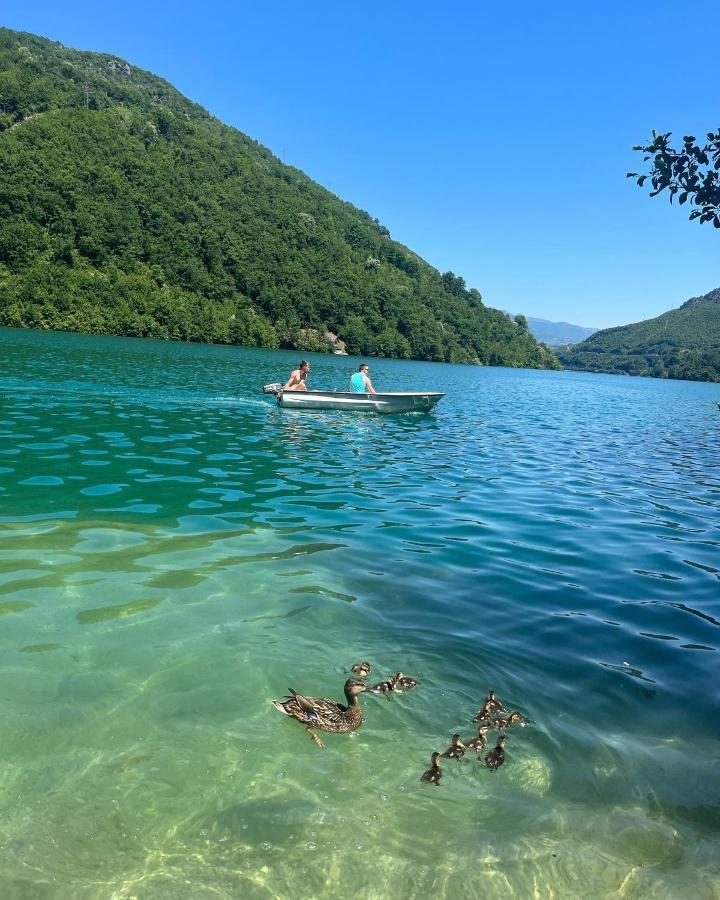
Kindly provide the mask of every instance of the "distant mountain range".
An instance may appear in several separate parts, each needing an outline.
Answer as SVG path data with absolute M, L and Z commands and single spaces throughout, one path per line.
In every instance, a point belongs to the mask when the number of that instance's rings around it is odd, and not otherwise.
M 579 343 L 598 331 L 599 329 L 579 326 L 563 322 L 556 322 L 534 317 L 527 317 L 528 325 L 531 332 L 536 339 L 551 347 L 556 347 Z
M 589 371 L 720 382 L 720 287 L 703 296 L 690 298 L 677 309 L 669 311 L 655 318 L 632 324 L 598 331 L 581 343 L 558 352 L 560 359 L 566 368 Z

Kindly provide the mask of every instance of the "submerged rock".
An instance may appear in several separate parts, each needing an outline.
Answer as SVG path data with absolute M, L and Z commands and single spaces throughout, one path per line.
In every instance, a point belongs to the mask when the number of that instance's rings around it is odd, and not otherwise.
M 551 788 L 551 772 L 545 760 L 541 757 L 530 757 L 512 762 L 513 782 L 521 789 L 538 796 L 544 796 Z M 508 755 L 508 769 L 511 761 Z
M 670 866 L 679 862 L 684 852 L 683 841 L 679 833 L 669 823 L 648 820 L 644 809 L 638 809 L 636 813 L 631 809 L 614 812 L 604 819 L 604 829 L 608 846 L 617 857 L 625 860 L 636 866 L 653 866 L 657 865 Z

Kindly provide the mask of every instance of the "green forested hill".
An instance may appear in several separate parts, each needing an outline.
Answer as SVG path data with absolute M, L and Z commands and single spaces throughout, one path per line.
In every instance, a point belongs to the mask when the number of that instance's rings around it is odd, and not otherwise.
M 0 324 L 5 325 L 317 350 L 329 349 L 326 331 L 338 336 L 350 352 L 371 355 L 534 367 L 558 366 L 555 356 L 533 339 L 523 324 L 483 305 L 480 294 L 451 272 L 441 274 L 389 235 L 376 219 L 336 197 L 235 129 L 227 127 L 162 80 L 109 55 L 75 51 L 34 35 L 0 29 Z
M 639 323 L 599 331 L 583 342 L 559 353 L 561 360 L 568 368 L 594 371 L 720 382 L 720 287 L 701 297 L 691 298 L 679 308 Z

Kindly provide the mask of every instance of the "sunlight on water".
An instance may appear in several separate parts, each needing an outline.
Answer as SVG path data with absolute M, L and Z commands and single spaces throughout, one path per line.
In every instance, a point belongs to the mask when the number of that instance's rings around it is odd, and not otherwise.
M 0 896 L 13 898 L 392 897 L 720 897 L 717 688 L 720 611 L 720 386 L 376 360 L 373 379 L 385 389 L 431 388 L 448 392 L 434 414 L 384 417 L 281 411 L 259 393 L 261 384 L 282 378 L 298 359 L 285 353 L 2 330 L 0 334 L 0 617 L 2 756 L 0 771 Z M 367 659 L 374 665 L 370 683 L 400 669 L 422 680 L 418 690 L 363 698 L 364 724 L 354 735 L 326 735 L 324 752 L 269 703 L 291 688 L 339 700 L 352 663 Z M 494 773 L 470 754 L 445 761 L 439 787 L 419 783 L 433 750 L 444 751 L 454 731 L 472 736 L 472 717 L 490 688 L 527 719 L 508 730 L 506 765 Z M 313 357 L 313 385 L 341 386 L 356 360 Z

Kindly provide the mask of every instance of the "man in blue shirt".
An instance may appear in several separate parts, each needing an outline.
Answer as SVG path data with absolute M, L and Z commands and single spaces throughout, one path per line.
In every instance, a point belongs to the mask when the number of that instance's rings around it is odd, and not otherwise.
M 359 367 L 358 371 L 351 376 L 351 388 L 353 392 L 375 394 L 376 392 L 368 375 L 369 366 L 363 363 Z

